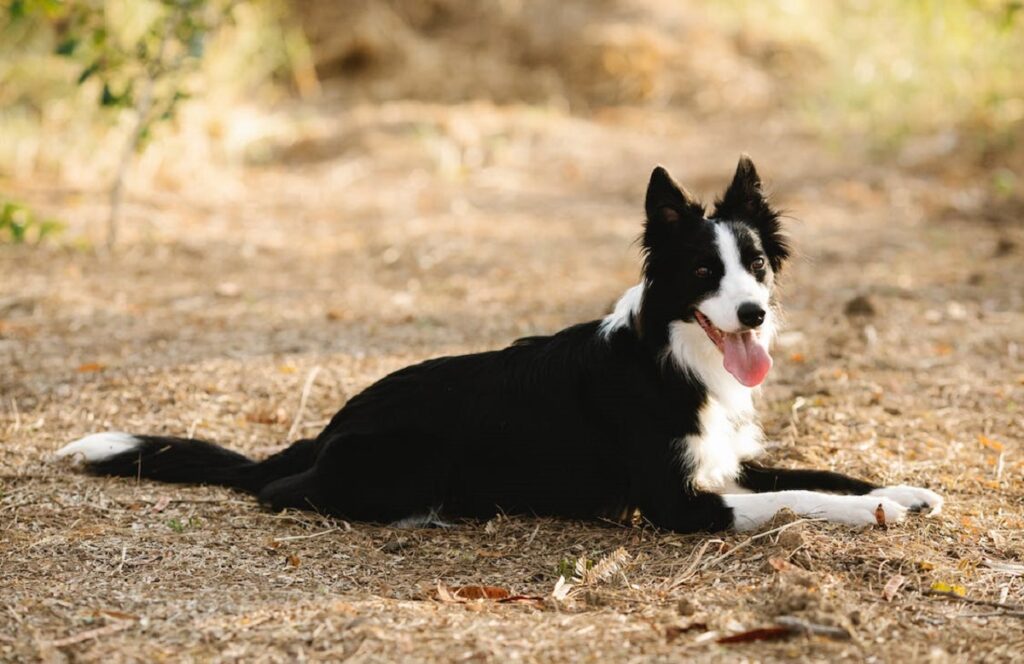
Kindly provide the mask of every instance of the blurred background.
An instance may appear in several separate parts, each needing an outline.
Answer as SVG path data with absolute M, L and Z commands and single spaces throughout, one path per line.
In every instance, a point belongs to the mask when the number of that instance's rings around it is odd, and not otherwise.
M 414 179 L 437 177 L 456 186 L 490 174 L 518 179 L 543 170 L 546 183 L 552 167 L 569 187 L 591 177 L 590 162 L 619 171 L 607 127 L 654 136 L 681 132 L 754 132 L 765 142 L 784 134 L 812 140 L 849 169 L 866 162 L 894 164 L 913 172 L 952 178 L 980 202 L 1013 205 L 1020 200 L 1024 95 L 1024 13 L 1018 0 L 878 0 L 722 2 L 648 0 L 546 1 L 370 0 L 6 0 L 0 16 L 0 196 L 23 209 L 7 212 L 0 242 L 64 233 L 58 241 L 88 248 L 111 240 L 111 220 L 130 242 L 181 234 L 180 225 L 210 226 L 210 219 L 156 219 L 139 204 L 182 195 L 222 203 L 254 199 L 244 173 L 315 169 L 324 186 L 342 189 L 356 180 L 390 179 L 387 199 L 431 197 Z M 693 163 L 670 143 L 646 161 Z M 647 162 L 629 178 L 628 192 L 639 192 Z M 736 155 L 730 143 L 714 166 L 724 168 Z
M 907 344 L 924 342 L 925 364 L 966 338 L 946 323 L 966 326 L 987 315 L 990 324 L 970 328 L 983 351 L 1007 352 L 992 316 L 1021 308 L 1011 264 L 1019 259 L 1024 188 L 1024 13 L 1018 0 L 874 0 L 726 2 L 659 0 L 305 0 L 5 0 L 0 18 L 0 333 L 10 395 L 34 403 L 80 382 L 164 364 L 191 376 L 199 363 L 218 358 L 296 367 L 327 357 L 352 390 L 386 369 L 423 356 L 489 347 L 598 316 L 638 277 L 637 238 L 648 173 L 659 162 L 707 201 L 725 186 L 741 151 L 753 155 L 800 250 L 785 298 L 792 314 L 788 353 L 810 364 L 825 355 L 906 358 Z M 846 314 L 880 314 L 867 337 L 846 327 Z M 934 327 L 907 337 L 911 320 Z M 327 394 L 326 408 L 345 397 Z M 386 365 L 359 365 L 368 356 Z

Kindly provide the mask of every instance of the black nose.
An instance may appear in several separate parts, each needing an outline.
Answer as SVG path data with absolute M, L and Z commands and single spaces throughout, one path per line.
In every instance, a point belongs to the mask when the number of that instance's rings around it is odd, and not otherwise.
M 739 321 L 745 326 L 752 328 L 758 327 L 763 323 L 766 313 L 762 307 L 755 303 L 748 302 L 738 306 L 737 314 Z

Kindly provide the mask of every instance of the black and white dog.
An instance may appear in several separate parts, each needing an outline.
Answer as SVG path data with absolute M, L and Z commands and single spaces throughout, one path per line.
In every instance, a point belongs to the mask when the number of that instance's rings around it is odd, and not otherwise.
M 800 514 L 856 526 L 899 522 L 909 511 L 941 509 L 942 498 L 928 489 L 903 486 L 882 487 L 833 472 L 769 468 L 755 462 L 763 441 L 753 404 L 753 392 L 772 367 L 768 349 L 776 328 L 775 280 L 789 253 L 776 211 L 768 204 L 752 161 L 742 157 L 733 180 L 710 215 L 660 167 L 653 170 L 646 196 L 646 220 L 642 240 L 645 259 L 641 283 L 628 290 L 608 317 L 567 328 L 551 336 L 523 338 L 503 350 L 430 360 L 392 373 L 349 401 L 315 439 L 301 440 L 260 463 L 205 441 L 112 432 L 91 435 L 65 446 L 57 455 L 82 461 L 91 473 L 146 478 L 168 482 L 219 484 L 250 492 L 271 508 L 309 509 L 356 520 L 423 526 L 447 517 L 487 518 L 499 512 L 582 518 L 624 518 L 637 510 L 654 525 L 680 532 L 759 527 L 785 506 Z

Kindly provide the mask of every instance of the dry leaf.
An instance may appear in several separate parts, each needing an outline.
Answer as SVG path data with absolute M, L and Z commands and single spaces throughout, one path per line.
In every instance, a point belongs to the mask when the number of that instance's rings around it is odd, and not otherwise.
M 961 585 L 951 584 L 941 581 L 937 581 L 932 584 L 930 589 L 935 592 L 953 594 L 963 597 L 966 596 L 966 588 Z
M 156 502 L 151 509 L 152 512 L 159 512 L 166 508 L 170 504 L 171 500 L 170 496 L 164 495 L 159 498 Z
M 437 591 L 439 599 L 444 602 L 453 603 L 460 603 L 475 600 L 489 600 L 503 602 L 528 601 L 542 600 L 537 598 L 519 595 L 513 596 L 509 590 L 500 587 L 481 585 L 473 585 L 454 587 L 449 587 L 440 580 L 437 583 Z
M 980 433 L 977 438 L 981 445 L 996 452 L 1001 452 L 1005 450 L 1003 444 Z
M 884 509 L 881 503 L 876 507 L 875 514 L 876 521 L 879 526 L 886 526 L 886 518 Z
M 797 567 L 785 559 L 777 557 L 770 557 L 768 560 L 769 565 L 777 571 L 782 572 L 794 571 Z
M 102 371 L 106 368 L 104 364 L 96 362 L 91 362 L 82 364 L 77 367 L 76 371 L 80 373 L 85 373 L 98 372 Z
M 567 582 L 564 576 L 560 576 L 552 592 L 552 595 L 555 599 L 560 601 L 565 600 L 568 595 L 574 587 L 574 585 Z
M 300 564 L 300 559 L 296 554 L 292 554 L 288 556 L 287 561 L 288 565 L 292 567 L 298 567 Z
M 899 574 L 892 576 L 886 584 L 883 590 L 883 595 L 886 601 L 891 601 L 905 582 L 906 578 Z
M 472 585 L 453 588 L 454 596 L 469 600 L 487 599 L 490 600 L 499 600 L 506 599 L 512 596 L 509 590 L 503 588 L 492 586 Z

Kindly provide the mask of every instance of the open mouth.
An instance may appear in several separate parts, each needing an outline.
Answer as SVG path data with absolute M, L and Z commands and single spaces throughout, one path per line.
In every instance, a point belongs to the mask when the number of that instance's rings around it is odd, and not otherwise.
M 772 360 L 758 331 L 751 329 L 728 333 L 715 326 L 710 319 L 699 311 L 695 309 L 695 318 L 714 345 L 722 352 L 724 368 L 746 387 L 754 387 L 762 383 L 772 366 Z

